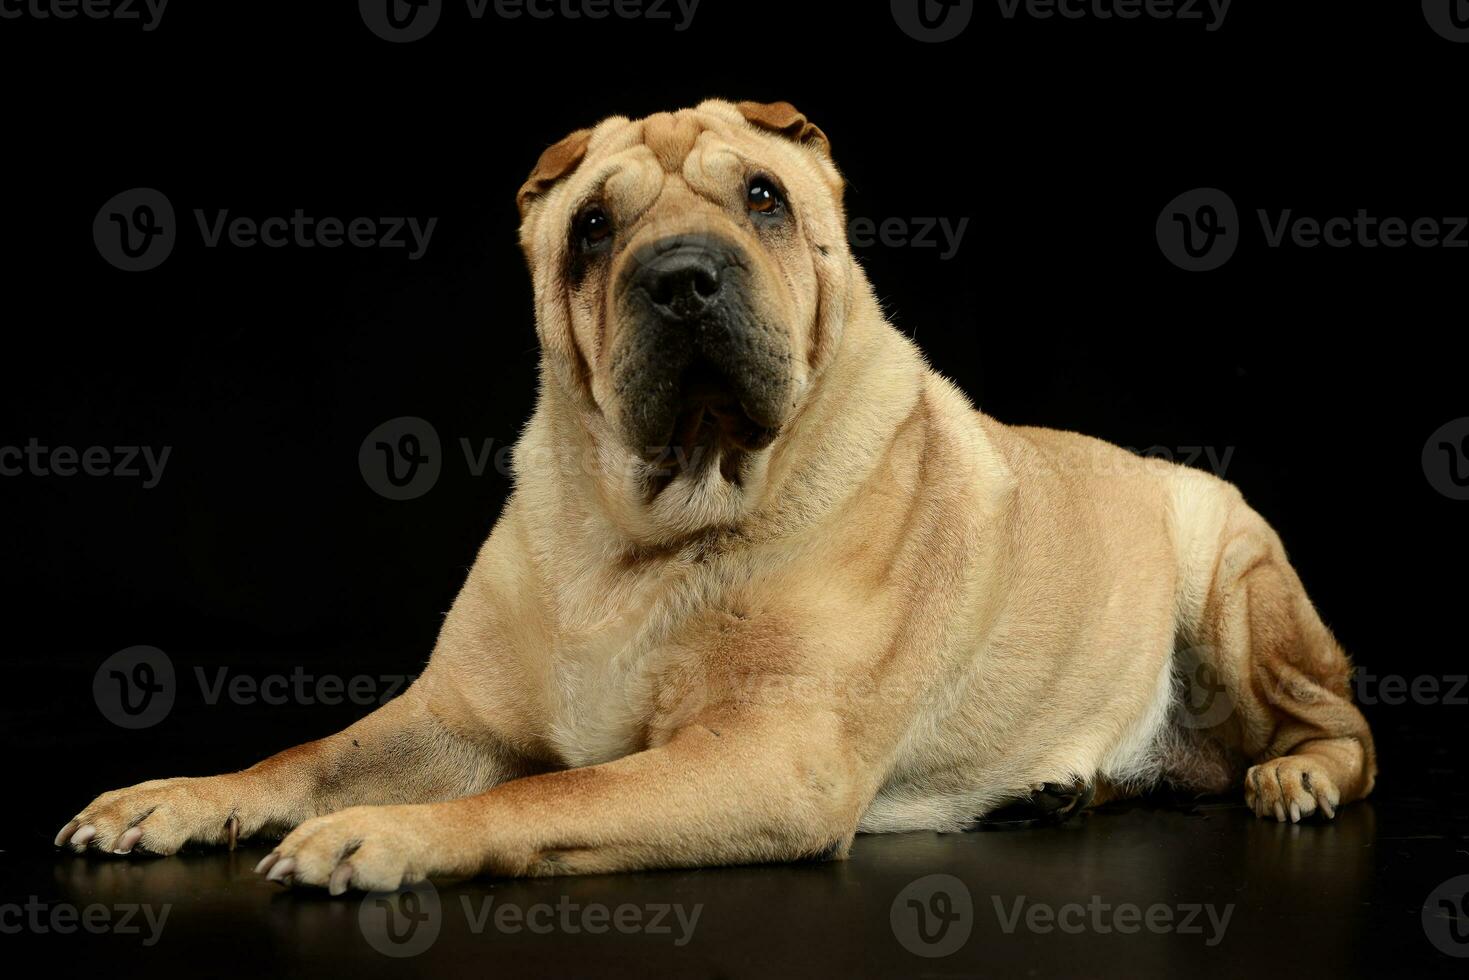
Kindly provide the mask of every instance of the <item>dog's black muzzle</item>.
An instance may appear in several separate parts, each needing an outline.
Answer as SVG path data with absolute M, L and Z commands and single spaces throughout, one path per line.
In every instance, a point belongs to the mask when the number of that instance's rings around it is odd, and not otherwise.
M 791 391 L 789 338 L 783 326 L 775 323 L 758 293 L 748 257 L 740 246 L 719 236 L 701 233 L 672 236 L 643 246 L 626 261 L 617 285 L 618 346 L 611 367 L 626 439 L 646 459 L 668 459 L 670 447 L 692 452 L 721 443 L 746 451 L 762 449 L 776 436 L 789 405 Z

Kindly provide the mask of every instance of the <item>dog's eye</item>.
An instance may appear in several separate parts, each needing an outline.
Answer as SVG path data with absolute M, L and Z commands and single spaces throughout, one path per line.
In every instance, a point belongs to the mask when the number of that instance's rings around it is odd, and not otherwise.
M 750 212 L 766 215 L 772 215 L 778 213 L 783 205 L 779 192 L 775 185 L 770 179 L 763 177 L 756 177 L 750 181 L 747 190 L 746 204 Z
M 599 207 L 593 206 L 582 212 L 576 222 L 576 232 L 578 240 L 586 247 L 593 247 L 609 239 L 612 233 L 612 225 L 610 217 Z

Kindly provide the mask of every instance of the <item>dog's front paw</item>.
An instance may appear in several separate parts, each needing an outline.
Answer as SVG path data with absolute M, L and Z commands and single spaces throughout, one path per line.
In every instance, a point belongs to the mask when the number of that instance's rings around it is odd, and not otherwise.
M 1318 812 L 1327 819 L 1334 818 L 1341 799 L 1340 792 L 1324 768 L 1308 756 L 1285 756 L 1253 767 L 1245 774 L 1245 800 L 1258 817 L 1295 822 Z
M 455 848 L 445 843 L 431 808 L 423 805 L 357 806 L 305 821 L 260 862 L 255 870 L 282 884 L 326 887 L 331 895 L 341 895 L 351 888 L 367 891 L 391 891 L 434 874 L 456 872 Z
M 100 795 L 64 827 L 54 840 L 57 847 L 68 846 L 79 853 L 91 849 L 122 855 L 139 851 L 161 855 L 175 854 L 186 842 L 233 845 L 237 838 L 258 829 L 258 823 L 243 828 L 233 784 L 225 777 L 177 778 L 150 781 Z

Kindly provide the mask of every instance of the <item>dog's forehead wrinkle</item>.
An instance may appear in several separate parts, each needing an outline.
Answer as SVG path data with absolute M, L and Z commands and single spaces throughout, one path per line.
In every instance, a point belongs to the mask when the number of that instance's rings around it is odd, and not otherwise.
M 721 133 L 705 130 L 684 162 L 684 172 L 691 180 L 700 175 L 718 176 L 748 166 L 748 161 Z
M 703 146 L 686 160 L 682 173 L 685 183 L 699 195 L 722 208 L 728 206 L 732 196 L 742 196 L 745 176 L 768 168 L 753 164 L 724 144 L 716 144 L 707 150 Z
M 570 211 L 576 213 L 589 204 L 606 195 L 608 186 L 623 169 L 623 163 L 614 158 L 602 162 L 590 170 L 573 195 Z
M 595 165 L 587 174 L 574 193 L 569 213 L 574 215 L 590 204 L 600 201 L 617 212 L 614 216 L 626 223 L 635 222 L 651 207 L 662 192 L 662 180 L 649 179 L 658 172 L 645 147 L 639 145 L 619 152 Z
M 685 160 L 690 156 L 705 126 L 694 113 L 686 110 L 674 113 L 658 113 L 642 120 L 642 141 L 652 152 L 665 172 L 675 174 L 682 170 Z

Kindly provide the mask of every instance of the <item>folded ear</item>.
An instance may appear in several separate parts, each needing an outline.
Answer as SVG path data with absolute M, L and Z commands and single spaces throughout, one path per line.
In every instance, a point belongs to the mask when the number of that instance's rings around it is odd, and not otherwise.
M 585 157 L 592 133 L 592 129 L 582 129 L 571 134 L 544 151 L 528 178 L 518 191 L 516 201 L 522 219 L 535 198 L 545 193 L 558 181 L 573 171 Z
M 803 145 L 814 146 L 830 158 L 831 152 L 829 141 L 821 129 L 807 120 L 806 116 L 788 102 L 764 103 L 744 101 L 737 103 L 736 107 L 748 122 L 760 128 L 776 133 Z

